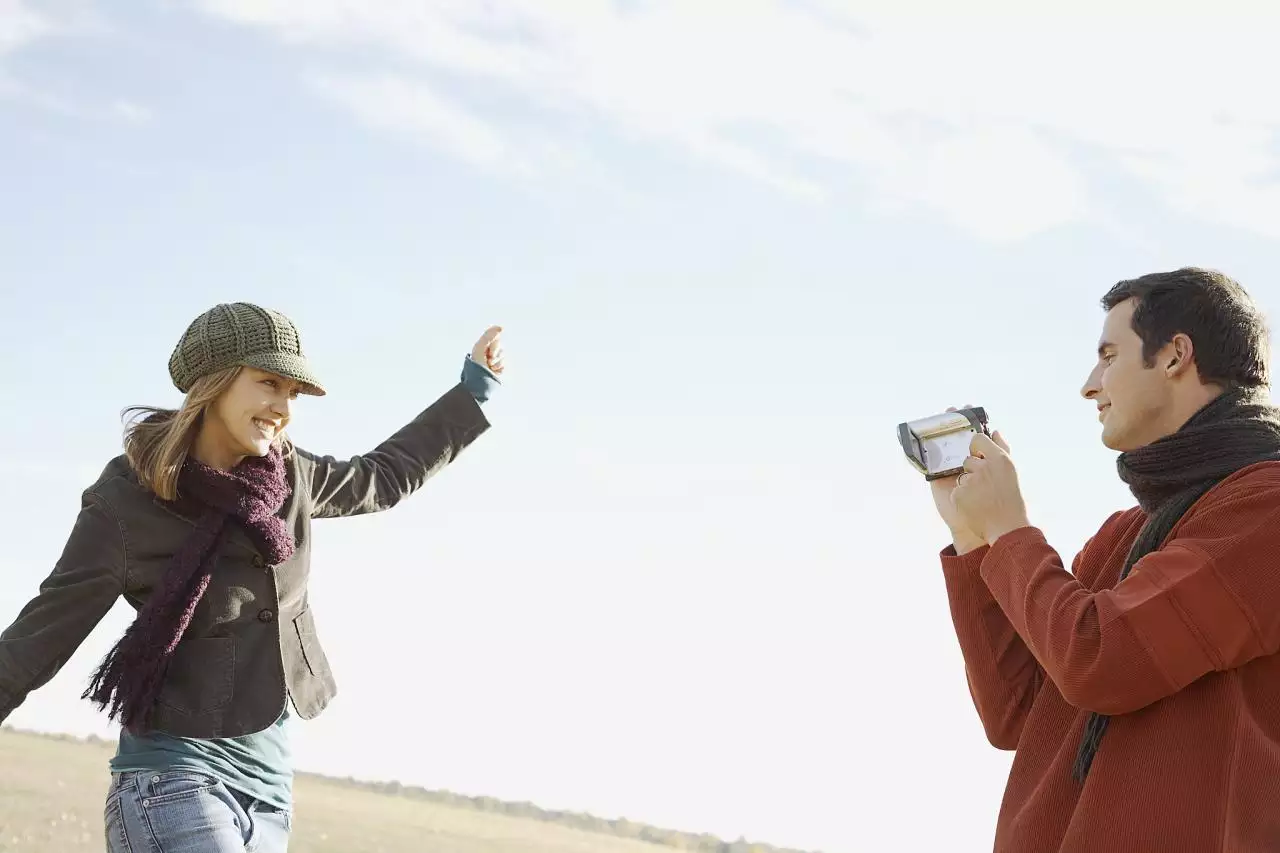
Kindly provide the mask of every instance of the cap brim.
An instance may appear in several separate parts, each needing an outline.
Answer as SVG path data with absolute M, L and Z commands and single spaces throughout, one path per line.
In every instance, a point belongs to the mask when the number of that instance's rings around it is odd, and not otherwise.
M 245 356 L 241 361 L 242 365 L 274 373 L 293 380 L 303 385 L 299 392 L 313 396 L 325 396 L 327 392 L 312 373 L 304 357 L 282 353 L 263 353 L 263 354 Z

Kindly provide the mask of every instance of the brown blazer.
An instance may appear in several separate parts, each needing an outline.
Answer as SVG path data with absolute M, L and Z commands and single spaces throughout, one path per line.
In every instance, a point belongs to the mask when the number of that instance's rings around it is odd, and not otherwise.
M 348 516 L 386 510 L 400 502 L 446 466 L 489 426 L 476 400 L 460 383 L 372 452 L 346 460 L 315 456 L 298 448 L 287 460 L 292 493 L 281 512 L 295 536 L 295 554 L 281 565 L 267 565 L 240 525 L 229 523 L 213 578 L 171 663 L 154 719 L 156 728 L 178 736 L 205 738 L 240 736 L 265 729 L 279 718 L 290 696 L 303 719 L 317 717 L 337 691 L 307 600 L 312 519 Z M 123 455 L 109 462 L 98 481 L 84 492 L 82 508 L 58 563 L 0 640 L 0 723 L 23 702 L 28 693 L 50 681 L 121 596 L 139 610 L 196 521 L 173 504 L 164 503 L 139 483 Z

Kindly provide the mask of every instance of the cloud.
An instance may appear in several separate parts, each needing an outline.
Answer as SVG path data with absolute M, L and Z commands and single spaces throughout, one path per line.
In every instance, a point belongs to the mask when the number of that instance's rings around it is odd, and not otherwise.
M 147 107 L 126 99 L 120 99 L 108 104 L 87 105 L 30 84 L 10 74 L 3 65 L 5 58 L 55 37 L 78 36 L 99 37 L 112 34 L 112 28 L 86 0 L 66 0 L 44 3 L 40 14 L 19 0 L 0 0 L 0 100 L 26 105 L 51 113 L 77 119 L 116 119 L 136 123 L 148 122 L 154 115 Z
M 0 0 L 0 57 L 12 52 L 41 37 L 52 29 L 51 23 L 25 6 L 21 0 Z
M 15 53 L 51 33 L 54 28 L 50 22 L 27 7 L 19 0 L 0 0 L 0 63 L 8 56 Z M 0 101 L 20 101 L 31 102 L 48 106 L 53 104 L 52 100 L 41 96 L 33 91 L 26 85 L 9 74 L 1 63 L 0 65 Z
M 1059 13 L 1005 2 L 930 6 L 826 0 L 646 0 L 518 0 L 413 2 L 409 0 L 201 0 L 207 14 L 265 31 L 319 61 L 373 63 L 378 71 L 319 88 L 368 122 L 411 132 L 477 165 L 506 166 L 515 152 L 511 114 L 533 110 L 551 126 L 566 119 L 594 122 L 627 139 L 676 150 L 783 190 L 817 198 L 863 187 L 880 210 L 929 210 L 987 240 L 1015 239 L 1063 224 L 1105 217 L 1107 188 L 1085 174 L 1078 158 L 1082 151 L 1144 185 L 1174 208 L 1280 237 L 1279 104 L 1268 90 L 1280 67 L 1262 6 L 1078 3 Z M 516 102 L 521 110 L 481 114 L 476 106 L 441 94 L 460 86 Z
M 518 162 L 515 153 L 496 129 L 450 101 L 425 80 L 407 80 L 397 75 L 316 75 L 311 78 L 312 87 L 325 97 L 347 108 L 360 119 L 371 126 L 402 131 L 419 137 L 440 149 L 474 165 L 496 168 L 513 166 Z
M 130 123 L 141 124 L 151 121 L 154 117 L 154 112 L 147 106 L 125 99 L 113 101 L 108 111 L 115 117 Z

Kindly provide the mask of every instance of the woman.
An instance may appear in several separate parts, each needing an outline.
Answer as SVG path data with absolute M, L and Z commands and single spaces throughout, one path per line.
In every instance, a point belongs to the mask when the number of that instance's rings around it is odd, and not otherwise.
M 307 365 L 296 328 L 287 317 L 252 304 L 218 304 L 191 323 L 169 359 L 170 376 L 185 398 L 179 411 L 144 408 L 125 434 L 125 453 L 111 462 L 88 490 L 63 554 L 36 596 L 0 638 L 0 723 L 34 690 L 50 680 L 122 594 L 139 614 L 99 667 L 85 695 L 122 725 L 104 813 L 109 853 L 285 852 L 290 831 L 293 775 L 287 730 L 292 716 L 315 718 L 337 690 L 307 600 L 311 520 L 387 510 L 411 494 L 489 427 L 480 409 L 504 372 L 498 326 L 487 330 L 464 363 L 461 382 L 372 452 L 343 461 L 295 448 L 285 435 L 295 397 L 326 393 Z

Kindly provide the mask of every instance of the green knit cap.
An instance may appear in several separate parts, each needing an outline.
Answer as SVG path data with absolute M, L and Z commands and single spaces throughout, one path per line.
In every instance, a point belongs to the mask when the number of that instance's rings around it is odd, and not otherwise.
M 321 397 L 326 393 L 310 370 L 303 353 L 299 334 L 293 323 L 281 313 L 244 302 L 218 304 L 195 319 L 186 330 L 170 357 L 169 370 L 175 386 L 185 395 L 197 379 L 230 367 L 247 366 L 274 373 L 304 384 L 301 392 Z

